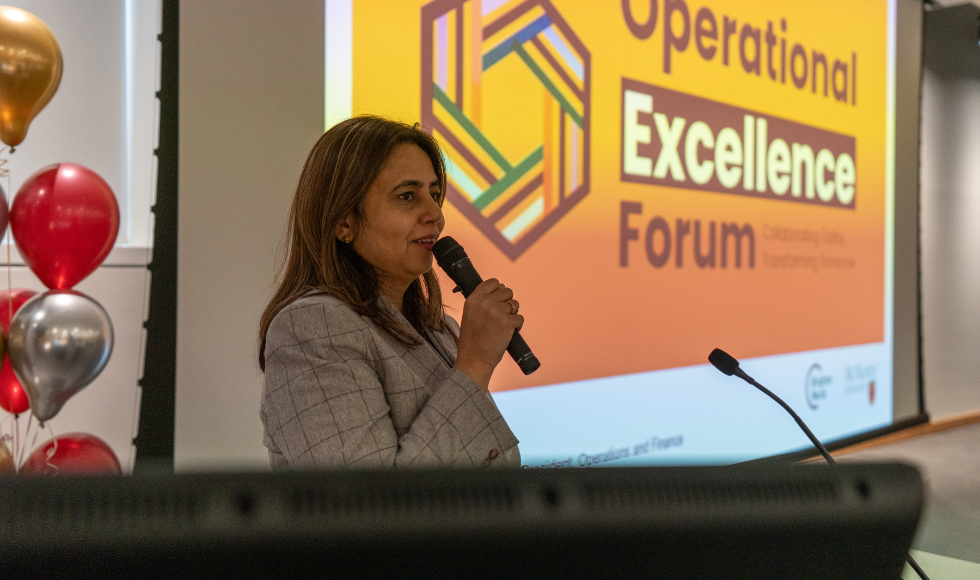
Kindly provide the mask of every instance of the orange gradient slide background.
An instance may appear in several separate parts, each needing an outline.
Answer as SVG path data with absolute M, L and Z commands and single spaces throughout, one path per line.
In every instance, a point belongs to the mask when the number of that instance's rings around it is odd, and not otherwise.
M 641 40 L 629 32 L 620 2 L 550 1 L 589 51 L 591 59 L 591 176 L 589 194 L 515 260 L 511 260 L 448 201 L 445 207 L 448 234 L 462 243 L 483 278 L 496 277 L 514 289 L 526 319 L 523 335 L 543 365 L 526 378 L 506 356 L 494 375 L 492 390 L 513 389 L 705 363 L 711 348 L 721 347 L 741 358 L 884 341 L 886 170 L 886 3 L 881 0 L 827 0 L 819 2 L 688 0 L 693 36 L 684 52 L 672 51 L 670 73 L 664 73 L 664 4 L 657 0 L 658 22 L 651 37 Z M 623 77 L 855 137 L 856 143 L 856 207 L 847 209 L 621 181 L 623 138 Z M 353 1 L 353 114 L 380 114 L 413 123 L 421 120 L 421 13 L 426 1 Z M 856 104 L 842 103 L 811 91 L 769 79 L 763 58 L 761 76 L 744 72 L 735 36 L 728 66 L 721 62 L 721 49 L 711 61 L 699 56 L 693 37 L 694 16 L 704 6 L 720 21 L 724 15 L 763 29 L 770 20 L 781 39 L 850 63 L 852 52 L 857 54 Z M 729 267 L 697 268 L 688 236 L 683 268 L 676 268 L 673 257 L 660 269 L 649 264 L 644 249 L 645 225 L 657 215 L 673 226 L 677 219 L 751 224 L 755 232 L 755 267 Z M 502 63 L 496 74 L 513 76 L 513 90 L 483 94 L 483 123 L 502 154 L 517 161 L 540 142 L 543 110 L 542 87 L 513 63 Z M 853 260 L 854 268 L 810 270 L 766 267 L 763 253 L 823 255 Z M 844 244 L 832 245 L 766 240 L 763 226 L 823 230 L 841 235 Z M 622 201 L 642 203 L 643 213 L 630 217 L 630 226 L 639 231 L 639 239 L 629 243 L 628 266 L 620 267 L 620 210 Z M 464 304 L 440 270 L 449 311 L 459 320 Z M 649 13 L 649 2 L 631 1 L 634 19 L 644 21 Z M 788 23 L 786 33 L 778 29 L 782 18 Z M 682 24 L 678 16 L 673 29 L 679 33 Z

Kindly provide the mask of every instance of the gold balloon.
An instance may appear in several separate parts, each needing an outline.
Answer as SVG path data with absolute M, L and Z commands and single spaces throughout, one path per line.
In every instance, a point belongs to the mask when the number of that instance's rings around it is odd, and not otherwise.
M 13 458 L 4 441 L 0 438 L 0 474 L 7 473 L 15 473 L 15 466 Z
M 13 147 L 21 143 L 25 138 L 29 124 L 51 99 L 60 84 L 63 65 L 61 50 L 55 37 L 44 22 L 32 14 L 21 9 L 9 6 L 0 6 L 0 140 Z

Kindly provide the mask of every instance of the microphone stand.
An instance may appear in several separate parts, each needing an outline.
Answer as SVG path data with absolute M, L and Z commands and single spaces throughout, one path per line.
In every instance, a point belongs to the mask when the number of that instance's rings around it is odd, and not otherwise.
M 720 371 L 729 376 L 737 376 L 763 392 L 787 411 L 793 418 L 831 467 L 838 465 L 824 446 L 816 437 L 792 408 L 781 399 L 746 373 L 740 369 L 737 359 L 720 349 L 715 348 L 709 355 L 708 360 Z M 927 576 L 909 553 L 906 558 L 908 563 L 922 580 L 930 580 Z

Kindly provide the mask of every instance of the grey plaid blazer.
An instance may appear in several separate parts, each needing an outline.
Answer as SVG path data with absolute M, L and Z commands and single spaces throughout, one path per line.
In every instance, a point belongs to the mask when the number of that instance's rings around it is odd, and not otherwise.
M 265 428 L 264 439 L 273 469 L 289 467 L 378 467 L 495 465 L 520 466 L 516 439 L 488 393 L 482 391 L 468 375 L 452 368 L 457 350 L 456 341 L 448 333 L 427 332 L 431 344 L 420 337 L 421 345 L 405 345 L 331 295 L 305 295 L 277 313 L 267 332 L 265 351 L 266 368 L 260 415 Z M 390 301 L 382 297 L 382 307 L 401 317 Z M 446 321 L 458 337 L 458 324 L 448 315 Z

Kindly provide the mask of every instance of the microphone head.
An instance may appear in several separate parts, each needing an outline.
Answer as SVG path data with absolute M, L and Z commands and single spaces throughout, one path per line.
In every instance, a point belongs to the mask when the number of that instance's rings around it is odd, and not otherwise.
M 709 354 L 708 358 L 709 362 L 713 365 L 720 371 L 726 375 L 730 376 L 736 373 L 739 369 L 739 364 L 736 359 L 721 349 L 716 348 Z
M 435 258 L 439 266 L 444 269 L 464 258 L 468 257 L 462 246 L 450 236 L 446 236 L 437 240 L 433 246 L 432 250 Z

